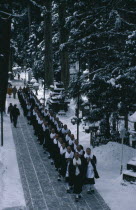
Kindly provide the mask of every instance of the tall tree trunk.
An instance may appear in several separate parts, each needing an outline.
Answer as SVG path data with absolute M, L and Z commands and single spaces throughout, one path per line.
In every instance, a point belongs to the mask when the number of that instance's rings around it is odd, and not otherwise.
M 9 63 L 9 71 L 13 73 L 12 69 L 13 63 L 13 57 L 12 52 L 12 48 L 10 48 Z
M 128 132 L 128 112 L 127 112 L 124 117 L 125 123 L 125 128 Z
M 70 78 L 69 71 L 69 59 L 68 52 L 65 46 L 63 49 L 63 44 L 67 42 L 68 38 L 68 31 L 65 26 L 66 9 L 66 1 L 62 0 L 60 0 L 59 3 L 59 23 L 60 39 L 60 45 L 62 45 L 62 48 L 60 50 L 60 57 L 61 73 L 61 79 L 64 84 L 64 87 L 67 88 L 69 83 L 69 76 Z
M 2 15 L 2 17 L 0 17 L 0 107 L 3 112 L 5 109 L 5 105 L 7 89 L 8 81 L 9 62 L 10 54 L 10 43 L 11 25 L 11 18 L 10 18 L 6 15 Z M 4 11 L 6 11 L 5 9 Z
M 30 37 L 31 29 L 31 6 L 29 0 L 28 3 L 28 7 L 27 5 L 28 11 L 28 25 L 29 31 L 29 35 Z
M 105 121 L 106 119 L 106 130 L 105 135 L 108 139 L 110 136 L 110 121 L 109 123 L 110 116 L 108 112 L 106 115 Z
M 117 118 L 115 113 L 113 113 L 112 116 L 112 127 L 113 131 L 116 131 L 116 125 L 117 119 L 115 118 Z
M 52 6 L 52 0 L 46 0 L 45 3 L 46 9 L 46 13 L 44 17 L 44 30 L 45 46 L 45 84 L 46 82 L 47 86 L 50 86 L 53 82 L 53 76 L 54 78 L 53 71 L 53 65 L 52 48 L 52 16 L 51 12 Z

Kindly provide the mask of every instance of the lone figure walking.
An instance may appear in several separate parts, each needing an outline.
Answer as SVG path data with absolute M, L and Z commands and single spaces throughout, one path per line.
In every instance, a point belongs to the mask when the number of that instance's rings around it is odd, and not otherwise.
M 10 115 L 10 120 L 12 124 L 13 119 L 12 112 L 13 106 L 11 102 L 10 105 L 9 105 L 7 113 Z
M 18 110 L 16 103 L 13 107 L 12 112 L 11 111 L 13 118 L 13 123 L 15 128 L 17 125 L 17 121 L 18 117 L 20 114 L 19 108 Z
M 16 97 L 17 89 L 15 85 L 14 88 L 12 90 L 13 94 L 13 98 L 16 99 Z

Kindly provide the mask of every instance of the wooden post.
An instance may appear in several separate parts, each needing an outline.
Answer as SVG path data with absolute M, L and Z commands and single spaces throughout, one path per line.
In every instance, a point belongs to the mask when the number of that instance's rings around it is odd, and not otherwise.
M 121 163 L 120 174 L 122 174 L 123 168 L 123 148 L 124 138 L 122 138 L 122 145 L 121 158 Z
M 120 136 L 122 140 L 122 144 L 121 155 L 121 163 L 120 174 L 122 174 L 123 168 L 123 149 L 124 139 L 126 134 L 126 130 L 124 127 L 120 132 Z
M 78 92 L 78 97 L 77 101 L 78 99 L 77 104 L 77 140 L 79 144 L 79 97 L 80 97 Z

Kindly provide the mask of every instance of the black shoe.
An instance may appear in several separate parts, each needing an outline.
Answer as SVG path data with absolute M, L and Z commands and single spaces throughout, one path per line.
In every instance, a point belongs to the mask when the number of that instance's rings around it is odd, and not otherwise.
M 91 191 L 91 193 L 94 193 L 95 192 L 93 188 Z
M 81 195 L 79 195 L 79 198 L 81 198 Z
M 67 189 L 67 193 L 70 193 L 70 189 Z
M 78 202 L 79 200 L 79 198 L 75 198 L 75 202 Z
M 88 189 L 87 194 L 91 194 L 91 191 L 89 190 Z
M 60 183 L 61 179 L 61 176 L 58 176 L 58 180 Z

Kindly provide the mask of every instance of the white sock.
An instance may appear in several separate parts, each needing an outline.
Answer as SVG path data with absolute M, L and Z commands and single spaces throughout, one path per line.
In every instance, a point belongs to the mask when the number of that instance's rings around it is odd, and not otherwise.
M 94 184 L 91 184 L 90 186 L 90 190 L 94 190 Z
M 91 185 L 89 183 L 87 186 L 87 190 L 90 191 Z
M 76 196 L 77 199 L 79 197 L 77 193 Z
M 67 190 L 71 189 L 70 188 L 68 182 L 67 185 Z

